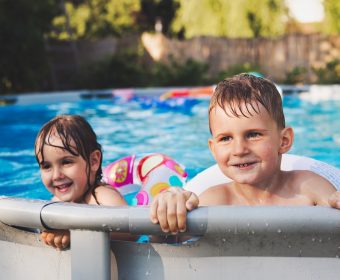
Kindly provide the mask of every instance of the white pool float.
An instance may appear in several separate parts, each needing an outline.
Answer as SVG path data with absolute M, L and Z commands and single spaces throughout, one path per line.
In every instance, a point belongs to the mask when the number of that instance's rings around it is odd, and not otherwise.
M 329 181 L 340 191 L 340 169 L 326 163 L 311 158 L 289 154 L 284 154 L 282 157 L 281 169 L 286 171 L 295 170 L 309 170 L 314 172 L 325 178 Z M 217 164 L 212 166 L 199 173 L 184 186 L 184 188 L 193 192 L 199 195 L 208 188 L 213 186 L 231 181 L 231 179 L 227 177 L 222 173 Z

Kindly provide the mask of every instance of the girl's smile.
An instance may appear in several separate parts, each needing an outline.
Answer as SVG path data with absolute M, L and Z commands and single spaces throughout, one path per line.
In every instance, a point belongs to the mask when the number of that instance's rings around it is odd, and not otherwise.
M 49 144 L 45 144 L 43 151 L 43 162 L 41 155 L 38 155 L 41 173 L 41 179 L 46 187 L 55 197 L 58 200 L 70 202 L 80 202 L 84 199 L 84 195 L 89 188 L 87 180 L 87 168 L 86 161 L 80 156 L 74 155 L 62 148 L 62 142 L 59 137 L 49 137 Z M 91 178 L 92 182 L 94 177 L 92 174 Z

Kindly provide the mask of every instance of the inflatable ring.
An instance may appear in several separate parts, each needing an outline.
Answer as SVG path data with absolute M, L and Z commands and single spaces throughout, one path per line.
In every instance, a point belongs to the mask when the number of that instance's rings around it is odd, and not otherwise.
M 288 154 L 285 154 L 282 156 L 281 169 L 286 171 L 295 170 L 309 170 L 325 178 L 331 183 L 340 191 L 340 170 L 337 168 L 321 161 L 306 157 Z M 217 164 L 212 166 L 199 173 L 186 184 L 184 188 L 195 193 L 196 195 L 200 195 L 204 191 L 210 187 L 232 181 L 222 173 Z
M 184 169 L 184 167 L 168 156 L 163 154 L 151 154 L 142 157 L 138 157 L 135 155 L 126 156 L 111 163 L 103 169 L 103 181 L 115 188 L 122 194 L 129 205 L 146 205 L 150 204 L 154 196 L 172 186 L 183 187 L 187 178 L 187 174 Z

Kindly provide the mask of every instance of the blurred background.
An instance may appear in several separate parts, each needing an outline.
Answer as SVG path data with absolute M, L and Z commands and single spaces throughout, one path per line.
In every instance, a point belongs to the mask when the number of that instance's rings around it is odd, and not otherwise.
M 213 84 L 227 76 L 241 72 L 258 71 L 278 83 L 295 85 L 304 83 L 333 84 L 340 83 L 340 0 L 334 0 L 183 0 L 14 0 L 0 0 L 0 94 L 7 94 L 24 92 L 135 87 L 180 86 L 206 85 Z

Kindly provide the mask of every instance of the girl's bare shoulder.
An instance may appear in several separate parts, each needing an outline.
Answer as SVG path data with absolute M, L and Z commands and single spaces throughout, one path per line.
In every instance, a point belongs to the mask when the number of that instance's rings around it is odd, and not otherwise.
M 95 194 L 97 201 L 100 205 L 113 206 L 119 206 L 126 205 L 126 202 L 122 196 L 119 192 L 119 191 L 112 187 L 108 185 L 99 185 L 95 190 Z
M 211 187 L 203 192 L 199 197 L 199 205 L 201 206 L 216 205 L 225 205 L 229 204 L 230 190 L 228 186 L 228 184 L 222 184 Z

